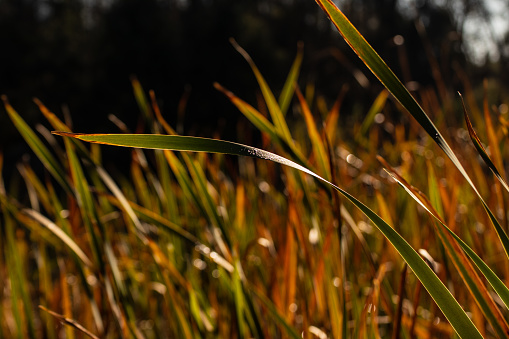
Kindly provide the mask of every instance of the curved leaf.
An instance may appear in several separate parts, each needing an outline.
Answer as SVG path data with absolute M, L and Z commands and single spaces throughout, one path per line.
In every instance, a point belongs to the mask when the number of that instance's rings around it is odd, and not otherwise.
M 458 334 L 461 338 L 482 338 L 481 334 L 449 291 L 416 251 L 391 227 L 375 213 L 361 202 L 347 192 L 304 167 L 281 156 L 256 148 L 241 144 L 220 140 L 192 137 L 160 135 L 126 134 L 122 135 L 104 134 L 75 134 L 63 132 L 52 132 L 58 135 L 77 138 L 81 140 L 96 143 L 120 146 L 156 149 L 167 149 L 177 151 L 186 151 L 219 153 L 254 157 L 272 161 L 296 169 L 312 176 L 334 188 L 364 213 L 394 246 L 408 264 L 430 294 Z
M 479 198 L 490 218 L 501 241 L 507 256 L 509 257 L 509 238 L 494 215 L 488 207 L 481 195 L 457 157 L 441 134 L 428 116 L 417 102 L 392 71 L 382 59 L 365 39 L 331 0 L 315 0 L 336 27 L 345 40 L 364 63 L 380 81 L 417 121 L 451 160 L 475 192 Z

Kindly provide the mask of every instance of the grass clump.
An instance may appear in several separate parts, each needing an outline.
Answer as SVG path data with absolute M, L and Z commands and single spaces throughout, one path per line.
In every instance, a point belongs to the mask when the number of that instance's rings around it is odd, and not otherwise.
M 329 0 L 317 1 L 356 53 L 386 88 L 374 101 L 364 120 L 353 127 L 339 125 L 342 96 L 328 108 L 321 97 L 304 96 L 296 83 L 302 59 L 301 47 L 278 100 L 245 50 L 231 41 L 252 68 L 265 102 L 255 108 L 219 84 L 214 84 L 262 134 L 263 149 L 220 140 L 179 136 L 163 118 L 152 91 L 148 97 L 137 80 L 133 80 L 134 91 L 148 134 L 76 134 L 38 100 L 36 104 L 62 142 L 40 127 L 42 140 L 4 98 L 5 109 L 12 121 L 49 174 L 38 176 L 28 163 L 19 164 L 19 174 L 28 198 L 21 202 L 20 184 L 0 182 L 0 206 L 3 226 L 1 264 L 5 286 L 0 307 L 0 333 L 7 337 L 59 337 L 63 331 L 69 337 L 311 337 L 452 337 L 455 333 L 463 338 L 504 337 L 508 334 L 507 313 L 509 291 L 506 286 L 509 243 L 503 160 L 507 135 L 505 116 L 490 109 L 486 98 L 482 112 L 490 147 L 489 156 L 463 108 L 468 128 L 446 125 L 442 118 L 436 126 L 426 112 L 461 109 L 453 96 L 428 90 L 419 94 L 423 99 L 420 105 L 340 11 Z M 129 178 L 105 171 L 99 144 L 133 147 Z M 384 120 L 384 115 L 401 116 L 408 112 L 415 118 L 408 124 Z M 288 119 L 292 96 L 296 119 Z M 491 114 L 497 114 L 501 124 L 493 124 Z M 475 103 L 475 98 L 468 92 L 466 99 Z

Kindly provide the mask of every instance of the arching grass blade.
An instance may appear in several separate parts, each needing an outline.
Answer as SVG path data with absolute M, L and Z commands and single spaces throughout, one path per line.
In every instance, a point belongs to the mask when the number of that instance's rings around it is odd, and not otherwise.
M 310 175 L 334 188 L 364 213 L 393 245 L 412 269 L 415 274 L 428 291 L 460 337 L 465 338 L 482 338 L 479 332 L 460 305 L 418 253 L 391 227 L 375 213 L 352 195 L 306 168 L 281 156 L 256 148 L 236 143 L 212 139 L 179 136 L 127 134 L 123 135 L 101 134 L 76 134 L 61 132 L 52 132 L 58 135 L 77 138 L 84 141 L 119 146 L 158 149 L 167 149 L 177 151 L 185 151 L 219 153 L 254 157 L 272 161 L 298 170 Z
M 509 257 L 509 238 L 502 228 L 484 200 L 459 160 L 446 141 L 425 112 L 401 82 L 387 65 L 371 46 L 346 17 L 331 0 L 315 0 L 336 27 L 345 40 L 360 58 L 372 72 L 389 91 L 405 108 L 417 121 L 437 144 L 446 154 L 454 164 L 475 192 L 479 198 L 490 218 L 501 241 L 507 256 Z

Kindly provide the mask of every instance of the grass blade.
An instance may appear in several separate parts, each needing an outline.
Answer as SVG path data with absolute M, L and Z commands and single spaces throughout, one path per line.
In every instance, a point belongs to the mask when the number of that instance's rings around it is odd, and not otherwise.
M 277 131 L 281 134 L 286 142 L 290 144 L 293 143 L 290 131 L 282 113 L 281 109 L 268 85 L 262 75 L 249 55 L 243 48 L 238 45 L 236 41 L 232 38 L 230 41 L 234 47 L 246 60 L 249 64 L 253 71 L 258 82 L 272 119 Z
M 326 179 L 330 180 L 331 175 L 330 174 L 329 161 L 327 153 L 325 152 L 325 148 L 317 128 L 314 118 L 304 97 L 298 87 L 295 87 L 295 90 L 302 109 L 302 112 L 304 116 L 307 128 L 308 134 L 310 138 L 315 158 L 321 173 Z
M 55 158 L 35 133 L 8 102 L 6 96 L 1 96 L 2 100 L 4 101 L 4 105 L 9 116 L 13 123 L 32 150 L 48 170 L 67 192 L 72 193 L 72 189 L 66 176 L 64 171 L 60 166 Z
M 509 238 L 502 228 L 484 200 L 457 157 L 441 134 L 428 116 L 409 92 L 377 53 L 331 0 L 315 0 L 318 4 L 334 24 L 345 40 L 359 57 L 380 81 L 402 105 L 417 121 L 451 160 L 478 196 L 490 218 L 501 241 L 507 256 L 509 257 Z
M 386 90 L 383 90 L 377 97 L 372 105 L 369 110 L 361 126 L 360 131 L 358 135 L 361 137 L 365 136 L 370 126 L 373 124 L 376 114 L 381 112 L 384 107 L 389 94 Z
M 102 272 L 104 268 L 104 264 L 100 249 L 102 241 L 98 238 L 98 232 L 94 230 L 95 210 L 92 197 L 82 168 L 74 149 L 74 145 L 68 140 L 64 140 L 68 157 L 73 180 L 75 185 L 78 204 L 80 207 L 84 224 L 87 229 L 87 236 L 89 237 L 95 263 Z
M 283 116 L 286 116 L 289 107 L 294 93 L 294 84 L 297 82 L 303 57 L 303 43 L 299 41 L 298 45 L 298 49 L 296 57 L 293 63 L 284 85 L 278 100 L 279 105 Z
M 76 243 L 60 228 L 50 220 L 43 215 L 36 211 L 32 209 L 23 209 L 22 212 L 26 214 L 32 218 L 37 221 L 48 229 L 71 249 L 83 262 L 83 263 L 89 267 L 92 267 L 93 265 L 91 261 Z
M 390 174 L 424 209 L 440 223 L 447 232 L 458 242 L 461 247 L 483 274 L 493 288 L 495 290 L 506 306 L 509 310 L 509 288 L 504 283 L 474 251 L 447 226 L 440 216 L 432 206 L 430 202 L 421 194 L 417 193 L 408 183 L 393 170 L 392 169 Z
M 465 120 L 469 133 L 471 139 L 477 151 L 488 167 L 506 190 L 509 192 L 509 186 L 501 175 L 497 168 L 490 158 L 482 144 L 481 141 L 477 135 L 468 116 L 467 110 L 463 98 L 460 93 L 462 101 Z M 497 147 L 497 144 L 492 146 Z
M 428 291 L 460 337 L 465 338 L 482 338 L 479 332 L 460 305 L 418 253 L 391 227 L 375 213 L 352 195 L 306 168 L 281 156 L 256 148 L 236 143 L 219 140 L 193 137 L 154 135 L 139 135 L 134 134 L 124 135 L 100 134 L 75 134 L 63 132 L 52 132 L 58 135 L 77 138 L 81 140 L 96 143 L 114 145 L 118 146 L 185 151 L 220 153 L 254 157 L 272 161 L 298 170 L 310 175 L 334 188 L 364 213 L 395 247 Z
M 495 303 L 489 294 L 483 282 L 468 260 L 462 249 L 463 246 L 457 242 L 458 237 L 454 236 L 452 232 L 445 225 L 443 221 L 434 210 L 430 203 L 421 192 L 409 184 L 393 170 L 389 171 L 387 171 L 411 196 L 415 200 L 430 214 L 437 220 L 438 224 L 435 228 L 451 260 L 462 278 L 477 304 L 487 319 L 499 336 L 503 337 L 509 332 L 509 327 Z M 469 246 L 463 243 L 465 247 Z
M 68 325 L 76 329 L 91 338 L 95 339 L 99 339 L 100 338 L 89 331 L 75 320 L 66 317 L 53 311 L 52 311 L 41 305 L 39 305 L 39 308 L 46 312 L 50 314 L 54 317 L 58 319 L 64 324 Z

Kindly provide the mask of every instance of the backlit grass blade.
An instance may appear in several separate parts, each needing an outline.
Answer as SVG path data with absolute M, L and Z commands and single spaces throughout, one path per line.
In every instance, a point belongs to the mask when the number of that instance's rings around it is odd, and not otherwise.
M 43 306 L 39 305 L 39 308 L 46 312 L 50 314 L 64 324 L 65 324 L 74 328 L 91 338 L 95 339 L 99 339 L 99 337 L 95 335 L 88 330 L 83 326 L 76 321 L 76 320 L 68 318 L 62 315 L 50 310 Z
M 505 250 L 507 256 L 509 256 L 509 238 L 502 228 L 484 200 L 457 157 L 441 134 L 428 116 L 421 107 L 391 70 L 371 46 L 337 7 L 331 0 L 315 0 L 318 4 L 334 24 L 345 40 L 359 57 L 380 81 L 403 106 L 410 113 L 451 160 L 473 189 L 481 201 L 492 222 Z
M 460 337 L 465 338 L 483 338 L 465 312 L 452 295 L 421 257 L 399 234 L 375 213 L 352 195 L 306 168 L 281 156 L 256 148 L 236 143 L 219 140 L 191 137 L 159 135 L 138 135 L 134 134 L 124 135 L 100 134 L 76 134 L 61 132 L 52 132 L 58 135 L 77 138 L 84 141 L 119 146 L 158 149 L 166 149 L 178 151 L 185 151 L 219 153 L 254 157 L 272 161 L 298 170 L 310 175 L 334 188 L 364 213 L 393 245 L 412 269 L 415 274 L 428 291 Z
M 475 131 L 469 118 L 465 104 L 462 97 L 463 110 L 464 112 L 465 121 L 472 141 L 477 151 L 488 167 L 499 181 L 505 189 L 509 192 L 509 186 L 499 172 L 495 165 L 491 160 Z M 497 148 L 497 145 L 493 145 L 493 147 Z
M 313 148 L 313 152 L 317 163 L 321 173 L 326 179 L 330 180 L 331 174 L 330 176 L 329 160 L 326 151 L 315 122 L 314 118 L 304 97 L 298 87 L 294 87 L 301 106 L 302 112 L 304 116 L 306 124 L 309 137 Z
M 6 96 L 2 96 L 5 108 L 10 118 L 19 132 L 30 147 L 46 168 L 68 193 L 73 193 L 64 171 L 61 167 L 56 159 L 40 139 L 9 103 Z
M 156 225 L 160 227 L 165 230 L 178 235 L 183 239 L 187 240 L 193 244 L 198 243 L 198 240 L 195 236 L 188 232 L 180 226 L 161 216 L 161 215 L 141 206 L 134 203 L 126 200 L 129 205 L 129 208 L 133 210 L 137 215 L 137 217 L 145 221 Z M 119 207 L 123 207 L 123 203 L 116 197 L 109 196 L 108 198 L 111 202 Z
M 345 40 L 359 57 L 373 73 L 391 93 L 413 116 L 454 162 L 460 165 L 451 149 L 429 118 L 408 91 L 376 52 L 339 9 L 331 0 L 315 0 L 318 4 L 337 28 Z
M 238 108 L 241 113 L 256 126 L 258 130 L 267 134 L 270 140 L 274 141 L 298 163 L 304 166 L 309 167 L 307 160 L 291 140 L 290 143 L 273 124 L 252 106 L 245 102 L 217 83 L 213 86 L 227 96 L 230 101 Z
M 230 39 L 230 41 L 234 47 L 245 59 L 249 64 L 258 82 L 272 119 L 277 131 L 281 134 L 286 142 L 293 143 L 290 131 L 278 103 L 268 85 L 262 75 L 249 55 L 242 47 L 240 47 L 234 39 Z
M 303 57 L 303 43 L 299 41 L 298 45 L 298 49 L 296 57 L 293 63 L 284 85 L 278 100 L 279 105 L 283 116 L 286 116 L 289 107 L 294 93 L 294 84 L 297 82 Z
M 431 204 L 422 194 L 418 192 L 391 168 L 390 174 L 410 195 L 415 200 L 432 216 L 436 219 L 439 224 L 458 242 L 461 247 L 483 274 L 493 288 L 502 300 L 509 310 L 509 288 L 504 283 L 474 251 L 448 227 L 447 227 L 437 211 L 433 208 Z M 429 180 L 432 185 L 434 184 L 434 180 Z M 389 168 L 391 166 L 385 166 Z
M 373 123 L 375 119 L 376 114 L 380 113 L 383 108 L 384 107 L 389 94 L 386 90 L 383 90 L 377 97 L 372 105 L 369 110 L 362 124 L 360 129 L 359 136 L 365 136 L 369 128 Z
M 494 146 L 490 148 L 490 149 L 494 162 L 499 170 L 502 177 L 505 177 L 505 170 L 503 164 L 503 159 L 501 153 L 500 148 L 495 145 L 500 145 L 492 120 L 489 107 L 488 98 L 488 82 L 486 78 L 483 83 L 484 87 L 484 96 L 483 103 L 484 119 L 486 130 L 487 136 L 490 144 Z
M 15 269 L 16 265 L 15 260 L 18 255 L 16 252 L 15 243 L 14 244 L 15 239 L 10 239 L 12 231 L 11 230 L 14 226 L 14 221 L 10 214 L 8 214 L 3 203 L 0 207 L 3 216 L 1 226 L 5 230 L 6 236 L 2 238 L 2 259 L 4 260 L 6 267 L 6 273 L 1 275 L 5 280 L 3 281 L 10 281 L 11 285 L 10 297 L 11 301 L 11 307 L 7 307 L 3 303 L 2 308 L 2 316 L 5 316 L 6 313 L 10 315 L 13 323 L 11 334 L 17 334 L 16 338 L 22 339 L 26 334 L 26 327 L 22 326 L 22 312 L 19 301 L 20 295 L 19 291 L 20 287 L 19 279 Z M 5 298 L 3 292 L 1 297 Z
M 133 89 L 134 95 L 141 112 L 146 120 L 146 122 L 150 120 L 152 116 L 152 112 L 150 106 L 150 105 L 141 85 L 137 78 L 133 77 L 131 80 L 131 82 Z
M 387 171 L 411 196 L 415 200 L 430 214 L 440 223 L 435 228 L 446 250 L 448 255 L 482 312 L 499 336 L 504 337 L 509 331 L 509 327 L 495 303 L 489 294 L 484 284 L 470 263 L 460 247 L 463 247 L 455 241 L 457 237 L 453 236 L 453 233 L 445 225 L 443 221 L 438 215 L 427 198 L 419 191 L 406 182 L 404 179 L 391 169 Z
M 85 175 L 74 149 L 74 145 L 68 140 L 64 140 L 67 153 L 69 160 L 69 164 L 71 171 L 74 184 L 76 188 L 76 192 L 78 204 L 80 206 L 83 222 L 87 230 L 87 235 L 89 238 L 95 263 L 97 264 L 99 269 L 104 270 L 104 264 L 100 249 L 102 241 L 99 238 L 98 232 L 94 228 L 95 210 L 92 198 Z
M 214 82 L 214 87 L 225 95 L 251 122 L 255 125 L 258 130 L 262 132 L 267 133 L 271 140 L 277 140 L 281 138 L 275 128 L 273 124 L 253 107 L 219 84 Z
M 284 319 L 284 316 L 279 313 L 277 309 L 271 301 L 262 293 L 256 290 L 256 288 L 250 288 L 250 289 L 256 297 L 260 299 L 260 300 L 265 306 L 269 311 L 272 317 L 278 321 L 282 325 L 286 331 L 286 333 L 290 338 L 297 339 L 302 338 L 296 333 L 294 328 Z
M 90 260 L 77 244 L 60 228 L 50 220 L 43 215 L 36 211 L 32 209 L 23 209 L 22 212 L 26 214 L 44 226 L 49 230 L 63 242 L 67 245 L 67 247 L 73 251 L 83 262 L 83 263 L 89 267 L 94 266 Z

